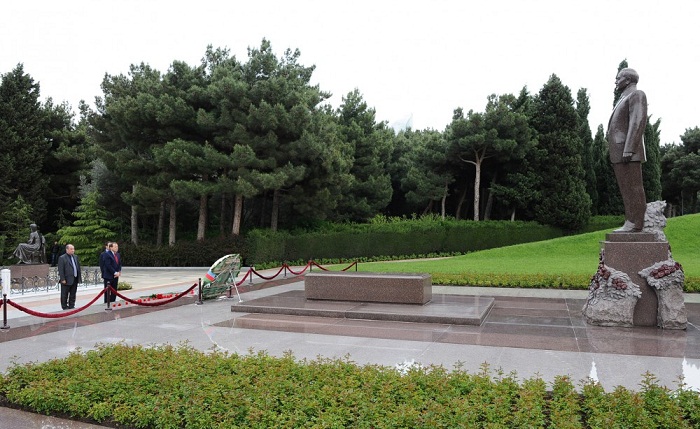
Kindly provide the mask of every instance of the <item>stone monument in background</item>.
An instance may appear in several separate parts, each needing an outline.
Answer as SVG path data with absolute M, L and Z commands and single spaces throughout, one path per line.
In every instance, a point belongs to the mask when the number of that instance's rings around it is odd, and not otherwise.
M 49 272 L 49 266 L 46 262 L 45 240 L 42 234 L 40 233 L 37 225 L 33 223 L 30 226 L 30 234 L 27 243 L 20 243 L 14 251 L 13 256 L 19 260 L 17 264 L 10 266 L 11 275 L 12 279 L 41 277 L 46 278 Z
M 644 227 L 641 232 L 615 232 L 607 234 L 600 253 L 598 270 L 591 280 L 588 299 L 583 309 L 583 315 L 587 322 L 594 325 L 627 327 L 638 326 L 656 326 L 667 329 L 686 329 L 687 319 L 683 295 L 684 275 L 682 266 L 673 259 L 670 246 L 663 231 L 666 222 L 663 212 L 666 204 L 663 200 L 647 204 Z

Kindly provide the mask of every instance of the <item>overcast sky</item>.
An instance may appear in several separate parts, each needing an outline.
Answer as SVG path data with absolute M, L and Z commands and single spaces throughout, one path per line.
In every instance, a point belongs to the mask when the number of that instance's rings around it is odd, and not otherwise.
M 554 73 L 571 89 L 574 99 L 579 88 L 588 88 L 591 105 L 589 120 L 593 133 L 599 124 L 606 126 L 612 107 L 614 80 L 618 64 L 624 59 L 641 74 L 638 88 L 646 92 L 652 119 L 661 118 L 661 143 L 680 142 L 679 136 L 688 128 L 700 126 L 700 115 L 696 106 L 700 90 L 694 81 L 700 57 L 697 28 L 700 11 L 700 1 L 686 0 L 667 1 L 563 0 L 416 1 L 358 0 L 351 1 L 313 0 L 273 1 L 178 0 L 35 0 L 24 2 L 4 2 L 0 8 L 0 74 L 8 73 L 19 63 L 41 86 L 42 98 L 51 97 L 58 103 L 66 101 L 76 108 L 81 98 L 92 104 L 105 74 L 127 73 L 129 65 L 144 62 L 165 73 L 175 59 L 198 65 L 208 45 L 229 49 L 239 60 L 246 61 L 248 47 L 258 47 L 266 37 L 279 57 L 287 47 L 301 50 L 300 64 L 317 66 L 312 80 L 334 96 L 328 101 L 337 108 L 343 96 L 358 87 L 368 105 L 377 109 L 377 119 L 399 128 L 408 124 L 414 129 L 445 129 L 456 107 L 483 112 L 488 94 L 518 93 L 524 85 L 534 95 Z

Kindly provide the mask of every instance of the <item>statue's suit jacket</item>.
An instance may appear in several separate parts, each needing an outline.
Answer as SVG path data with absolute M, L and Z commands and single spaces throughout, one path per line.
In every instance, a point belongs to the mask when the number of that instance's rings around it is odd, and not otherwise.
M 625 95 L 623 94 L 620 100 L 613 110 L 608 127 L 607 138 L 609 145 L 609 155 L 612 163 L 622 163 L 623 152 L 632 152 L 633 154 L 631 161 L 646 162 L 646 157 L 643 136 L 647 121 L 647 102 L 645 92 L 635 89 Z

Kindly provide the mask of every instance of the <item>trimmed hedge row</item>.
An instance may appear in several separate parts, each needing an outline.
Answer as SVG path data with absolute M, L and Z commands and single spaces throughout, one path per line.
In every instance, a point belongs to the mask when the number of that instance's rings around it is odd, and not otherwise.
M 489 221 L 473 222 L 467 221 L 405 221 L 401 223 L 389 223 L 352 225 L 343 230 L 311 232 L 296 234 L 266 230 L 254 230 L 248 234 L 248 252 L 247 263 L 254 264 L 276 261 L 306 260 L 323 258 L 332 259 L 349 259 L 353 258 L 421 254 L 464 253 L 522 243 L 545 240 L 562 236 L 562 231 L 556 228 L 531 222 Z
M 227 254 L 236 253 L 246 255 L 246 239 L 239 237 L 212 238 L 202 241 L 178 241 L 172 246 L 139 245 L 137 246 L 130 243 L 120 243 L 120 253 L 125 263 L 130 266 L 147 267 L 210 267 L 217 259 Z
M 537 377 L 520 381 L 514 373 L 492 372 L 485 363 L 479 373 L 473 374 L 459 368 L 449 371 L 440 366 L 421 367 L 411 364 L 388 367 L 373 365 L 360 366 L 348 360 L 318 358 L 312 361 L 298 361 L 289 353 L 279 359 L 263 353 L 243 355 L 214 352 L 206 353 L 182 346 L 141 347 L 119 344 L 102 346 L 88 352 L 74 351 L 66 358 L 36 364 L 14 365 L 0 379 L 0 398 L 4 404 L 28 409 L 39 413 L 56 415 L 128 428 L 321 428 L 571 428 L 691 428 L 700 426 L 700 395 L 681 384 L 675 392 L 659 385 L 653 375 L 645 374 L 639 393 L 619 386 L 608 394 L 598 382 L 588 379 L 577 389 L 567 376 L 557 376 L 551 385 Z

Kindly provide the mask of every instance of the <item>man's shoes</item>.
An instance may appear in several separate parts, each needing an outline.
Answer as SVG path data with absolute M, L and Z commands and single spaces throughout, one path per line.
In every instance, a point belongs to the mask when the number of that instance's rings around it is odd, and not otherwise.
M 63 306 L 62 307 L 63 310 L 66 310 L 70 307 Z
M 70 309 L 74 309 L 76 307 L 74 306 L 70 306 L 66 308 Z
M 623 226 L 619 228 L 614 230 L 613 232 L 620 233 L 628 233 L 641 232 L 641 228 L 635 228 L 635 224 L 627 220 L 626 220 Z

